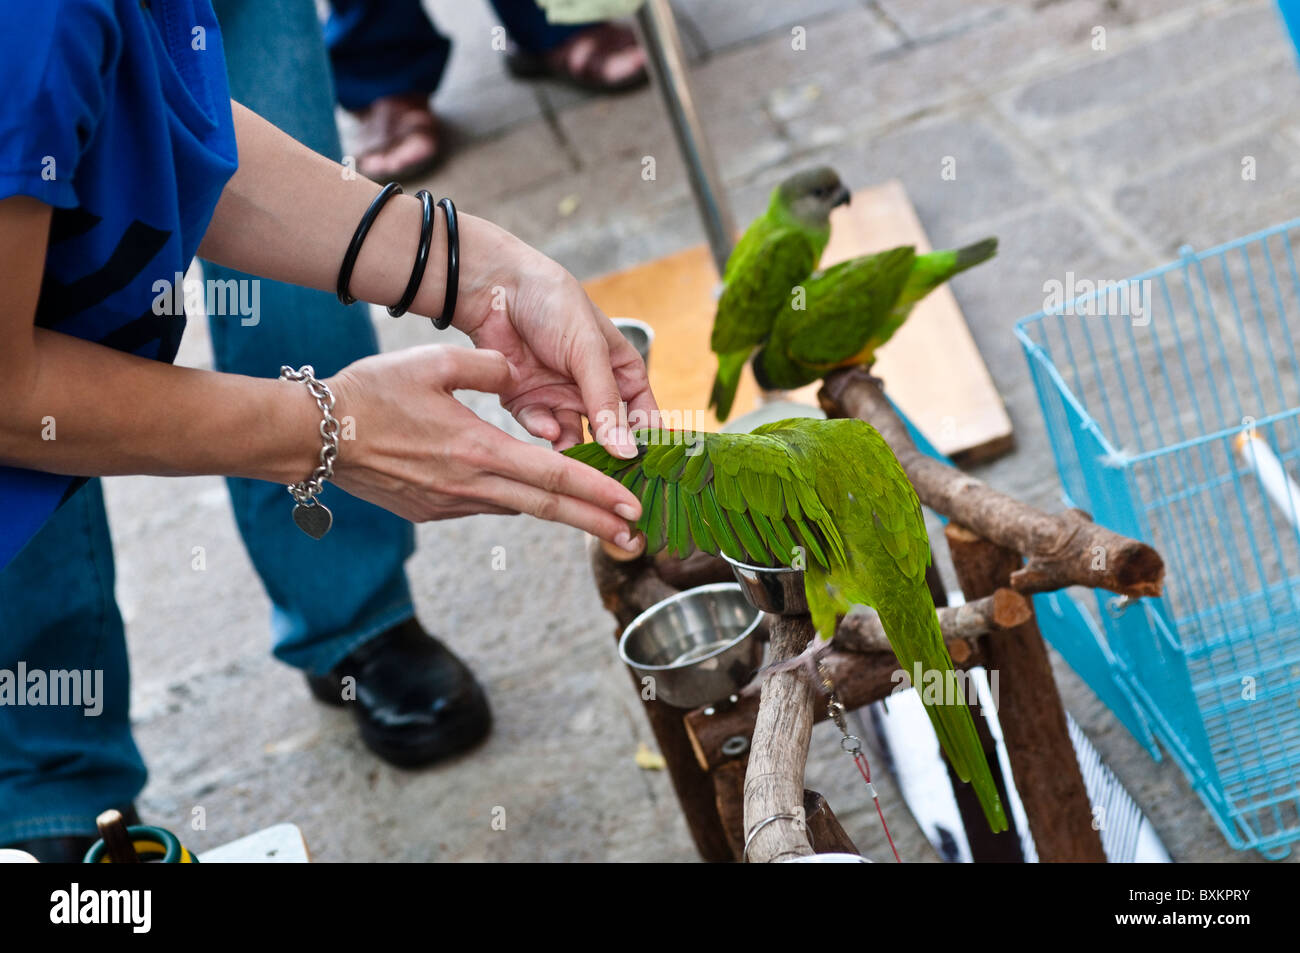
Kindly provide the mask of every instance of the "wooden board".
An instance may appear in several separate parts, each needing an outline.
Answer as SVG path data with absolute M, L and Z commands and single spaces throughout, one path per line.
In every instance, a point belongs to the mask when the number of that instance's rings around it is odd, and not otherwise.
M 939 450 L 963 462 L 991 457 L 1012 447 L 1012 426 L 1006 410 L 951 291 L 945 285 L 923 300 L 893 339 L 880 350 L 873 372 L 885 380 L 888 394 Z M 607 315 L 640 318 L 656 329 L 650 362 L 651 381 L 662 410 L 683 415 L 685 423 L 702 430 L 716 430 L 719 422 L 706 408 L 716 366 L 709 344 L 718 278 L 706 245 L 700 245 L 664 258 L 585 282 L 586 291 Z M 832 218 L 832 237 L 821 263 L 823 267 L 855 256 L 909 243 L 926 252 L 931 247 L 904 189 L 897 180 L 856 192 L 850 205 L 837 209 Z M 736 400 L 732 418 L 756 408 L 762 395 L 747 367 Z M 817 383 L 785 396 L 816 405 Z

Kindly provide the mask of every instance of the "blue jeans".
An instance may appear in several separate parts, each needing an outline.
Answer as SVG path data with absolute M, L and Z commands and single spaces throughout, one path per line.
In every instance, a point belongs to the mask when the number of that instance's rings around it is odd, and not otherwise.
M 331 14 L 324 30 L 334 73 L 338 101 L 346 110 L 359 111 L 381 97 L 413 92 L 432 93 L 439 84 L 451 50 L 451 41 L 432 24 L 419 0 L 330 0 Z M 543 11 L 534 0 L 492 0 L 492 5 L 511 39 L 526 52 L 542 53 L 553 49 L 590 24 L 554 25 L 547 22 Z M 483 55 L 489 55 L 485 37 Z
M 102 712 L 89 718 L 79 706 L 0 706 L 0 844 L 26 838 L 94 833 L 94 817 L 106 807 L 127 805 L 143 789 L 147 771 L 131 735 L 128 715 L 129 673 L 122 620 L 115 602 L 113 555 L 99 481 L 92 480 L 67 502 L 0 574 L 0 670 L 79 670 L 102 670 Z M 271 599 L 274 654 L 287 664 L 323 674 L 361 644 L 415 614 L 402 564 L 415 548 L 411 524 L 328 486 L 324 498 L 336 516 L 333 530 L 320 542 L 307 538 L 290 521 L 291 500 L 282 485 L 231 479 L 228 483 L 240 534 Z M 315 150 L 337 158 L 339 151 L 327 62 L 311 0 L 215 0 L 228 56 L 232 95 Z M 245 327 L 239 315 L 209 317 L 217 369 L 250 376 L 277 377 L 280 365 L 311 363 L 322 377 L 378 349 L 366 307 L 342 307 L 332 295 L 262 280 L 258 323 Z M 205 264 L 205 278 L 245 280 L 242 274 Z

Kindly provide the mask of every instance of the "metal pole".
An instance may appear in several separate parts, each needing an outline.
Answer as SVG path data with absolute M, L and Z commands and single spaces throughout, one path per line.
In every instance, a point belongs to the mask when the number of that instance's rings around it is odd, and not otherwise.
M 646 0 L 638 12 L 637 17 L 651 69 L 664 102 L 675 137 L 687 166 L 691 187 L 718 272 L 722 274 L 733 245 L 736 228 L 714 159 L 696 109 L 689 83 L 681 41 L 669 0 Z

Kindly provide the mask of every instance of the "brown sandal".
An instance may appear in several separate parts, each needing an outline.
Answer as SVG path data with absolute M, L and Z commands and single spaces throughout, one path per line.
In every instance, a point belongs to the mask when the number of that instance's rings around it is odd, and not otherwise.
M 600 23 L 580 32 L 556 48 L 545 53 L 529 53 L 512 44 L 507 55 L 507 66 L 513 75 L 524 79 L 545 78 L 559 79 L 584 89 L 599 92 L 620 92 L 643 86 L 648 78 L 645 55 L 633 30 L 628 26 L 616 23 Z M 622 61 L 626 69 L 618 71 L 623 74 L 611 78 L 607 73 L 608 66 L 617 59 Z
M 443 156 L 439 148 L 437 119 L 430 110 L 427 93 L 411 93 L 380 98 L 363 111 L 354 114 L 359 124 L 356 145 L 358 173 L 379 182 L 408 179 L 431 170 Z

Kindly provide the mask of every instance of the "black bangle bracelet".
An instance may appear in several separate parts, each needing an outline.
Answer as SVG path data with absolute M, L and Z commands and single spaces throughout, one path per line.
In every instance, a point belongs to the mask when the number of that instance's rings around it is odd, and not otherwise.
M 420 239 L 415 262 L 408 284 L 399 302 L 386 308 L 391 317 L 400 317 L 406 313 L 419 289 L 427 266 L 433 228 L 433 203 L 431 195 L 427 190 L 421 190 L 416 193 L 422 204 L 422 219 Z
M 459 250 L 457 217 L 454 205 L 450 198 L 442 197 L 437 204 L 443 209 L 447 219 L 448 237 L 448 248 L 446 286 L 442 312 L 438 318 L 432 320 L 435 328 L 442 330 L 450 326 L 456 307 L 458 292 L 459 264 Z
M 380 210 L 392 196 L 402 192 L 401 186 L 397 183 L 388 183 L 372 201 L 359 223 L 346 252 L 338 274 L 337 289 L 337 297 L 343 305 L 352 305 L 357 299 L 350 294 L 349 287 L 351 275 L 363 242 Z

